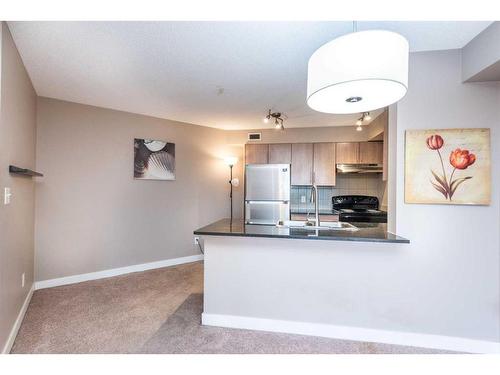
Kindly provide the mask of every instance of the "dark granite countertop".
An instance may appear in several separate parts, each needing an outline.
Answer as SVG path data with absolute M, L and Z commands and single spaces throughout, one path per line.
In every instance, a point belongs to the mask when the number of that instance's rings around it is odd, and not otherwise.
M 350 223 L 360 229 L 356 231 L 334 230 L 323 230 L 317 231 L 299 228 L 293 228 L 279 227 L 271 225 L 252 225 L 244 224 L 243 220 L 237 220 L 223 219 L 201 228 L 194 231 L 195 235 L 225 236 L 240 237 L 258 237 L 273 238 L 296 239 L 321 240 L 354 241 L 369 242 L 402 243 L 409 243 L 409 240 L 391 233 L 387 232 L 387 224 L 383 223 Z

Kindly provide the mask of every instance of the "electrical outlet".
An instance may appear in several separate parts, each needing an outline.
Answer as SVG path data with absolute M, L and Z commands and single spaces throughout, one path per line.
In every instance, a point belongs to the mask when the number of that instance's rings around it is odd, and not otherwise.
M 6 205 L 10 204 L 11 200 L 12 192 L 11 194 L 11 189 L 9 187 L 5 187 L 4 190 L 4 205 Z
M 306 197 L 307 196 L 303 195 L 300 197 L 301 203 L 306 203 Z
M 194 238 L 194 245 L 198 245 L 200 241 L 200 237 L 196 236 Z
M 22 273 L 22 276 L 21 285 L 23 289 L 25 285 L 25 273 Z

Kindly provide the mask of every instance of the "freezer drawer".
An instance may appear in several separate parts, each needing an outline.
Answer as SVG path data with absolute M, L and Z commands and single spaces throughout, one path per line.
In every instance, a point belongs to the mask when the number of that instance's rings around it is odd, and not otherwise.
M 248 164 L 245 170 L 246 174 L 245 179 L 246 184 L 245 189 L 245 200 L 260 201 L 290 201 L 290 164 L 278 164 L 256 165 Z
M 287 221 L 290 217 L 289 202 L 281 202 L 263 201 L 259 202 L 253 201 L 247 201 L 245 204 L 245 224 L 269 224 L 274 225 L 278 223 L 278 221 Z

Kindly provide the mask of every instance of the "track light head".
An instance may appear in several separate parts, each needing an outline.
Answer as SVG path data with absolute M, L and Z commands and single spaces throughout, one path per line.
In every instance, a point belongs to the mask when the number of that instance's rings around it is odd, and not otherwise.
M 284 126 L 283 124 L 284 120 L 281 112 L 272 112 L 270 109 L 268 112 L 268 115 L 265 117 L 264 122 L 267 123 L 272 119 L 274 119 L 274 124 L 276 129 L 280 130 L 284 130 Z

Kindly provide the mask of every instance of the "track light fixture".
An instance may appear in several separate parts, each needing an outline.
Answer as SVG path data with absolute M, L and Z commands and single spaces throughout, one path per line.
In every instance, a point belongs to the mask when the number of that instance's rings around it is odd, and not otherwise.
M 371 118 L 370 112 L 363 112 L 361 116 L 355 123 L 357 127 L 356 128 L 357 131 L 361 131 L 363 130 L 362 127 L 364 121 L 368 121 L 372 119 Z
M 278 112 L 272 112 L 269 108 L 267 116 L 263 119 L 264 123 L 269 123 L 270 119 L 274 119 L 274 124 L 276 129 L 279 130 L 284 130 L 284 129 L 282 113 Z

